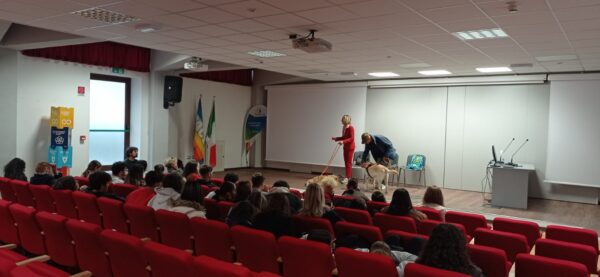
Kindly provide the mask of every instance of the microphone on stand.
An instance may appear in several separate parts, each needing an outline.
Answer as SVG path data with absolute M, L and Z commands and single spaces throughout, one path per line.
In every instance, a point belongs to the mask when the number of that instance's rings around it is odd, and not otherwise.
M 514 157 L 522 148 L 528 141 L 528 139 L 526 139 L 521 145 L 513 154 L 511 157 L 511 161 L 507 165 L 518 167 L 520 165 L 513 163 L 513 159 Z
M 513 137 L 504 149 L 500 151 L 500 155 L 499 160 L 497 163 L 502 164 L 504 163 L 503 158 L 503 153 L 507 153 L 506 152 L 514 141 L 516 139 Z

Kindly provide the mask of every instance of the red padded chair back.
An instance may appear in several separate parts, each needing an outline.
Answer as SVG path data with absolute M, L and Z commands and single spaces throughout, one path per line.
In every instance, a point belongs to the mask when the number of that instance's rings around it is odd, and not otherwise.
M 283 276 L 288 277 L 302 277 L 306 276 L 317 277 L 332 277 L 332 271 L 335 267 L 335 263 L 332 255 L 330 246 L 324 243 L 312 241 L 285 236 L 281 236 L 278 241 L 279 248 L 283 262 Z
M 111 269 L 115 277 L 122 276 L 124 277 L 129 276 L 146 276 L 150 277 L 150 273 L 146 269 L 148 263 L 145 255 L 142 241 L 136 237 L 111 230 L 104 230 L 101 234 L 101 238 L 104 248 L 108 253 Z
M 228 262 L 233 262 L 233 258 L 231 249 L 232 247 L 232 242 L 229 227 L 224 223 L 213 220 L 209 220 L 200 218 L 192 218 L 190 221 L 191 228 L 194 236 L 195 247 L 194 248 L 196 255 L 205 255 Z
M 541 256 L 558 259 L 567 260 L 584 264 L 587 268 L 589 272 L 596 273 L 597 271 L 598 253 L 593 247 L 586 245 L 549 239 L 539 239 L 536 245 L 535 253 L 537 256 Z
M 187 252 L 178 249 L 154 242 L 146 242 L 144 246 L 145 253 L 151 269 L 152 277 L 170 277 L 174 276 L 181 277 L 192 277 L 196 276 L 192 262 L 193 262 L 193 258 L 191 254 Z
M 113 184 L 109 186 L 109 191 L 115 194 L 124 198 L 126 198 L 128 194 L 138 189 L 138 187 L 134 185 L 130 184 Z
M 403 216 L 396 216 L 383 213 L 377 213 L 373 220 L 375 225 L 379 227 L 383 234 L 390 230 L 398 230 L 413 233 L 417 233 L 416 223 L 414 219 L 409 217 Z
M 46 248 L 42 231 L 35 218 L 36 211 L 33 208 L 24 206 L 20 204 L 14 204 L 9 206 L 9 209 L 16 223 L 20 242 L 22 243 L 19 245 L 29 252 L 38 255 L 46 254 Z
M 17 202 L 25 206 L 35 207 L 35 201 L 33 195 L 29 189 L 29 185 L 27 182 L 18 180 L 11 180 L 10 183 L 15 194 L 17 199 Z
M 105 277 L 111 277 L 112 275 L 108 259 L 104 253 L 104 249 L 101 241 L 100 234 L 102 230 L 99 225 L 78 221 L 80 220 L 70 219 L 66 221 L 66 227 L 74 241 L 75 251 L 77 257 L 79 268 L 83 270 L 88 270 L 93 272 L 94 276 Z
M 57 213 L 72 219 L 78 219 L 78 215 L 75 202 L 73 200 L 72 191 L 66 190 L 53 190 L 55 189 L 49 191 L 54 201 Z
M 517 254 L 522 253 L 529 253 L 530 249 L 528 245 L 527 240 L 523 235 L 499 231 L 491 230 L 484 228 L 478 228 L 475 232 L 475 244 L 498 248 L 504 250 L 506 254 L 509 261 L 513 263 Z
M 77 262 L 74 245 L 72 243 L 73 240 L 66 227 L 67 217 L 42 211 L 36 214 L 36 219 L 44 233 L 45 243 L 47 248 L 48 254 L 54 262 L 67 267 L 77 267 Z
M 79 176 L 74 176 L 74 178 L 80 187 L 87 186 L 89 186 L 89 179 L 85 177 Z
M 367 225 L 373 225 L 373 222 L 371 216 L 368 212 L 369 211 L 347 208 L 341 207 L 337 207 L 333 209 L 335 210 L 334 211 L 345 220 L 350 222 Z
M 335 257 L 338 271 L 340 277 L 358 277 L 367 276 L 390 277 L 397 277 L 398 275 L 395 264 L 391 257 L 381 255 L 362 252 L 347 248 L 342 247 L 337 249 L 336 248 Z
M 429 237 L 424 235 L 396 230 L 391 230 L 387 232 L 386 231 L 385 236 L 386 238 L 390 236 L 397 236 L 401 238 L 404 243 L 407 243 L 414 238 L 418 238 L 427 241 Z
M 77 207 L 78 215 L 79 219 L 84 221 L 102 226 L 102 217 L 101 213 L 97 204 L 97 197 L 89 193 L 78 191 L 72 193 L 73 200 Z
M 451 271 L 435 268 L 420 264 L 414 263 L 410 263 L 405 267 L 404 276 L 407 277 L 438 277 L 442 276 L 447 277 L 468 277 L 469 275 Z
M 515 233 L 523 235 L 527 238 L 528 244 L 531 248 L 535 243 L 537 239 L 541 237 L 539 226 L 537 223 L 529 221 L 509 219 L 507 218 L 496 217 L 493 221 L 493 229 L 500 231 Z
M 546 238 L 551 239 L 582 244 L 591 246 L 598 251 L 598 234 L 596 231 L 589 229 L 571 227 L 555 225 L 548 225 L 546 229 Z
M 518 277 L 541 276 L 548 277 L 562 277 L 566 276 L 573 277 L 588 277 L 589 274 L 586 268 L 583 264 L 574 262 L 526 254 L 518 254 L 516 258 L 515 269 L 515 276 Z
M 503 250 L 491 247 L 483 246 L 484 245 L 467 244 L 471 261 L 480 268 L 486 277 L 507 277 L 509 273 L 512 263 L 508 261 L 505 253 Z
M 217 204 L 219 211 L 219 220 L 224 221 L 227 217 L 229 213 L 229 212 L 235 204 L 235 203 L 227 201 L 219 201 Z
M 326 219 L 322 218 L 304 216 L 298 215 L 293 215 L 292 218 L 295 230 L 302 233 L 304 232 L 308 233 L 310 230 L 319 229 L 327 230 L 331 235 L 332 239 L 335 238 L 335 233 L 330 221 Z
M 157 210 L 155 213 L 156 220 L 160 230 L 161 242 L 166 245 L 183 250 L 193 249 L 193 238 L 188 216 L 182 213 L 174 212 L 164 210 Z
M 219 220 L 223 221 L 220 218 L 220 212 L 219 208 L 218 203 L 216 200 L 208 198 L 204 198 L 203 201 L 204 206 L 206 210 L 206 217 L 209 219 L 215 220 Z
M 370 243 L 377 241 L 383 241 L 383 236 L 380 229 L 376 226 L 359 224 L 354 223 L 345 221 L 341 221 L 336 223 L 335 228 L 337 238 L 341 238 L 348 235 L 357 235 L 362 238 L 366 240 Z
M 40 261 L 35 261 L 21 266 L 17 266 L 12 270 L 10 272 L 10 276 L 34 276 L 39 277 L 37 276 L 50 277 L 69 277 L 70 274 L 45 263 L 39 262 Z
M 198 275 L 196 276 L 208 276 L 231 277 L 252 277 L 256 275 L 251 272 L 248 268 L 234 264 L 222 261 L 211 257 L 205 256 L 202 256 L 194 258 L 193 264 L 195 268 Z
M 10 211 L 9 206 L 14 205 L 14 204 L 8 201 L 4 200 L 0 200 L 0 241 L 10 244 L 20 244 L 18 232 L 14 219 Z
M 468 235 L 473 236 L 477 228 L 483 228 L 490 229 L 484 216 L 479 214 L 466 213 L 453 211 L 448 211 L 445 216 L 446 222 L 451 223 L 456 223 L 460 224 L 464 226 Z
M 417 227 L 418 233 L 426 236 L 430 236 L 432 231 L 435 227 L 443 222 L 432 220 L 426 219 L 428 220 L 423 220 L 419 222 L 418 221 Z M 445 224 L 450 224 L 455 226 L 456 227 L 460 230 L 461 230 L 466 239 L 467 242 L 469 242 L 471 238 L 466 232 L 466 230 L 464 226 L 460 224 L 456 223 L 447 223 Z
M 293 194 L 299 198 L 299 199 L 303 199 L 303 195 L 299 190 L 293 189 L 289 189 L 289 192 Z
M 443 219 L 440 211 L 433 208 L 427 207 L 414 207 L 414 209 L 419 211 L 427 215 L 427 219 L 439 221 L 443 221 Z
M 125 233 L 129 233 L 129 226 L 128 221 L 123 209 L 123 203 L 117 200 L 104 197 L 97 198 L 97 204 L 102 214 L 103 224 L 104 228 L 108 229 L 112 229 L 121 232 Z
M 380 212 L 384 207 L 388 207 L 389 205 L 389 203 L 379 202 L 372 201 L 368 201 L 367 203 L 367 207 L 370 209 L 375 210 L 378 212 Z
M 51 187 L 46 185 L 30 185 L 29 187 L 35 200 L 36 205 L 35 208 L 39 211 L 56 212 L 56 207 L 55 209 L 54 201 L 50 193 Z
M 160 241 L 159 237 L 160 238 L 158 225 L 156 222 L 155 213 L 154 209 L 147 206 L 141 206 L 125 204 L 123 207 L 125 213 L 128 219 L 130 226 L 130 233 L 135 236 L 142 238 L 148 237 L 153 241 Z
M 0 177 L 0 195 L 3 200 L 6 200 L 14 203 L 18 202 L 14 191 L 10 183 L 10 179 L 2 177 Z
M 279 265 L 277 259 L 280 257 L 276 239 L 273 234 L 265 231 L 253 229 L 242 226 L 235 226 L 230 229 L 233 243 L 235 247 L 236 251 L 237 262 L 239 262 L 246 267 L 255 272 L 260 272 L 265 271 L 279 274 Z M 261 252 L 257 256 L 257 250 Z
M 220 187 L 224 182 L 225 181 L 221 178 L 211 178 L 210 181 L 212 183 L 215 185 L 219 186 Z

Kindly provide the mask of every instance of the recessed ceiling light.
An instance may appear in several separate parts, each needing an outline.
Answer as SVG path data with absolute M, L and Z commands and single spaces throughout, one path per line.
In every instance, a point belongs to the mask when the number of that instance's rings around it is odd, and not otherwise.
M 264 58 L 270 58 L 277 57 L 286 56 L 286 54 L 281 53 L 268 50 L 259 50 L 261 51 L 257 51 L 247 52 L 248 54 Z
M 542 56 L 536 57 L 536 61 L 537 60 L 541 62 L 558 61 L 575 60 L 579 58 L 575 55 L 557 55 L 555 56 Z
M 367 74 L 374 77 L 396 77 L 400 76 L 399 74 L 392 72 L 372 72 L 370 73 Z
M 426 75 L 445 75 L 452 74 L 452 73 L 446 70 L 428 70 L 424 71 L 418 71 L 419 74 Z
M 498 28 L 493 28 L 495 29 L 489 29 L 473 30 L 457 32 L 452 33 L 453 35 L 462 40 L 469 40 L 486 39 L 503 38 L 508 36 L 502 29 Z
M 484 68 L 476 68 L 477 71 L 484 73 L 490 73 L 505 72 L 509 72 L 513 71 L 509 68 L 507 67 L 488 67 Z
M 153 25 L 147 24 L 140 24 L 135 26 L 135 29 L 143 33 L 148 33 L 153 32 L 158 30 L 159 28 Z

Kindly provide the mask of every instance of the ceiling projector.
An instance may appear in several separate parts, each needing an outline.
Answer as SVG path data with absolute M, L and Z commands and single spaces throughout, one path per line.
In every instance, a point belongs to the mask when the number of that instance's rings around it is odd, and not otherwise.
M 196 72 L 203 71 L 207 71 L 208 69 L 208 65 L 202 63 L 202 62 L 201 58 L 195 57 L 194 56 L 191 60 L 185 63 L 184 64 L 184 69 L 192 71 L 198 71 Z
M 332 44 L 326 40 L 314 37 L 315 30 L 310 30 L 310 32 L 307 36 L 303 37 L 299 37 L 295 34 L 288 36 L 292 41 L 292 45 L 294 49 L 298 49 L 304 51 L 308 53 L 315 53 L 328 52 L 332 50 Z

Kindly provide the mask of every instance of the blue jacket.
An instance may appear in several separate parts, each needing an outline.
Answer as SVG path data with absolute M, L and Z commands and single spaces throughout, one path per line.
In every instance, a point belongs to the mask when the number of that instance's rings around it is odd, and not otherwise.
M 387 138 L 381 135 L 377 135 L 371 134 L 372 139 L 370 143 L 366 144 L 363 152 L 362 161 L 367 161 L 370 152 L 375 161 L 381 161 L 385 156 L 393 160 L 396 155 L 396 151 L 392 144 L 392 142 Z

